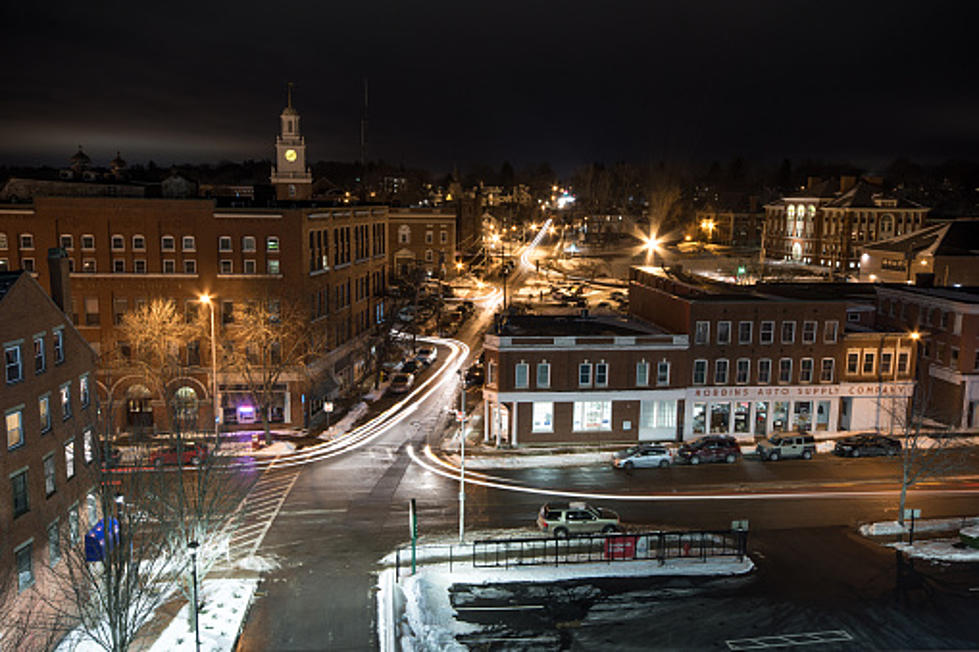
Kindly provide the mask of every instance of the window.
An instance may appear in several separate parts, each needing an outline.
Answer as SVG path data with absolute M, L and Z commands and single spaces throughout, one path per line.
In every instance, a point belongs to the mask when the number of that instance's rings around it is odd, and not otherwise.
M 17 579 L 18 591 L 22 591 L 31 587 L 34 583 L 34 578 L 32 564 L 32 539 L 18 547 L 15 551 L 15 560 L 17 572 Z
M 195 236 L 190 235 L 186 235 L 182 237 L 182 251 L 188 252 L 192 252 L 196 251 L 196 241 Z
M 760 344 L 771 344 L 774 340 L 774 321 L 761 321 L 760 338 Z
M 244 262 L 244 274 L 256 274 L 256 261 L 253 259 L 246 259 Z
M 862 374 L 873 374 L 875 370 L 875 352 L 869 351 L 865 351 L 863 355 L 863 359 Z
M 133 262 L 133 268 L 135 273 L 140 274 L 145 274 L 147 271 L 147 264 L 145 259 L 135 259 Z
M 46 353 L 45 349 L 44 336 L 40 335 L 33 338 L 34 348 L 35 374 L 39 374 L 44 372 L 46 368 Z
M 8 240 L 6 232 L 0 232 L 0 250 L 4 250 L 8 249 Z
M 49 564 L 52 566 L 56 565 L 61 556 L 60 543 L 60 531 L 59 522 L 56 520 L 48 525 L 47 532 L 48 540 Z
M 811 358 L 804 358 L 800 360 L 799 381 L 801 383 L 811 383 L 812 381 L 814 369 L 814 360 Z
M 84 374 L 79 379 L 79 396 L 81 407 L 87 407 L 90 402 L 90 395 L 89 378 L 88 374 Z
M 6 412 L 5 417 L 5 424 L 8 449 L 18 447 L 24 443 L 23 416 L 21 407 L 17 407 Z
M 35 259 L 31 257 L 26 257 L 21 259 L 21 265 L 22 269 L 28 272 L 35 272 Z
M 79 535 L 80 530 L 79 525 L 79 517 L 78 504 L 76 503 L 69 508 L 68 515 L 68 538 L 70 543 L 74 545 L 78 543 L 80 538 Z
M 736 384 L 746 384 L 749 382 L 750 370 L 750 359 L 746 358 L 737 359 L 736 376 Z
M 183 261 L 183 272 L 186 274 L 196 274 L 197 272 L 196 260 L 192 259 Z
M 575 401 L 573 411 L 573 431 L 611 431 L 611 401 Z
M 176 267 L 174 259 L 164 259 L 162 262 L 162 272 L 165 274 L 171 274 L 175 273 L 175 269 Z
M 657 428 L 675 428 L 676 424 L 676 400 L 655 400 L 653 401 L 642 401 L 640 409 L 640 427 L 644 429 Z
M 75 475 L 74 452 L 74 440 L 69 440 L 64 445 L 65 464 L 66 472 L 66 479 L 70 480 Z
M 608 365 L 605 361 L 595 364 L 595 386 L 600 387 L 604 387 L 608 385 Z
M 838 336 L 839 322 L 836 320 L 829 320 L 824 322 L 824 342 L 829 343 L 836 343 Z
M 13 503 L 13 508 L 14 518 L 26 513 L 30 510 L 27 477 L 27 468 L 11 476 Z
M 694 361 L 693 376 L 693 384 L 698 385 L 703 385 L 706 383 L 707 365 L 707 360 L 700 359 Z
M 705 345 L 709 343 L 710 327 L 710 321 L 697 321 L 695 329 L 695 344 L 700 345 Z
M 161 237 L 161 251 L 166 252 L 175 252 L 175 236 L 165 235 Z
M 38 399 L 40 430 L 41 433 L 48 432 L 51 428 L 50 397 L 48 393 Z
M 729 361 L 726 359 L 717 359 L 715 363 L 714 384 L 726 384 L 728 381 L 728 375 Z
M 792 358 L 781 358 L 779 362 L 779 383 L 784 384 L 791 383 L 792 377 Z
M 99 297 L 85 297 L 84 300 L 85 320 L 84 322 L 86 326 L 98 326 L 100 323 L 100 316 Z
M 636 363 L 636 385 L 641 387 L 648 386 L 649 382 L 649 363 L 644 360 Z
M 440 243 L 443 244 L 447 244 L 448 242 L 448 232 L 446 231 L 441 231 L 440 234 Z
M 270 252 L 278 252 L 280 249 L 280 245 L 278 236 L 268 236 L 266 239 L 266 250 Z
M 657 365 L 657 386 L 661 386 L 668 385 L 670 381 L 670 361 L 662 360 Z
M 82 273 L 96 273 L 97 269 L 97 264 L 96 259 L 92 258 L 82 258 Z
M 278 260 L 267 260 L 267 273 L 270 275 L 276 275 L 280 274 L 280 264 Z
M 43 464 L 45 491 L 46 496 L 49 497 L 53 495 L 56 491 L 55 474 L 55 466 L 53 453 L 44 457 Z
M 256 238 L 253 236 L 243 236 L 242 239 L 242 248 L 241 246 L 243 252 L 256 252 Z
M 781 342 L 784 344 L 793 344 L 795 340 L 796 321 L 782 321 L 781 338 Z
M 125 240 L 123 236 L 118 234 L 111 236 L 111 249 L 114 251 L 123 251 L 126 249 L 124 244 Z
M 5 346 L 5 353 L 6 382 L 10 384 L 18 382 L 23 379 L 23 373 L 21 355 L 21 346 L 19 344 Z
M 433 242 L 433 232 L 431 231 L 426 231 L 425 236 L 425 243 L 428 244 L 432 244 Z
M 62 234 L 59 239 L 61 248 L 68 250 L 73 249 L 73 236 L 69 234 Z M 1 247 L 4 249 L 7 247 Z
M 747 321 L 740 321 L 738 329 L 738 344 L 752 344 L 752 336 L 753 322 Z
M 112 264 L 113 262 L 113 273 L 125 273 L 125 261 L 122 259 L 113 259 Z
M 592 365 L 587 362 L 579 364 L 579 386 L 591 386 L 591 377 Z
M 90 251 L 95 249 L 95 239 L 94 235 L 89 234 L 85 234 L 81 236 L 81 246 L 83 250 Z
M 529 383 L 528 377 L 529 373 L 529 365 L 524 362 L 515 364 L 515 388 L 527 388 Z
M 881 352 L 880 363 L 880 374 L 890 374 L 892 370 L 893 352 L 889 351 L 884 351 L 886 352 Z
M 146 245 L 145 237 L 142 235 L 134 235 L 132 238 L 132 246 L 133 250 L 138 251 L 145 251 Z
M 731 321 L 718 321 L 717 336 L 717 344 L 729 344 L 731 340 Z
M 859 352 L 852 351 L 847 353 L 847 374 L 857 374 L 859 369 L 859 359 L 860 355 Z
M 860 314 L 856 312 L 847 312 L 847 322 L 860 322 Z
M 959 361 L 960 351 L 959 347 L 951 346 L 950 349 L 950 366 L 957 366 Z M 883 364 L 883 357 L 882 359 L 882 366 Z
M 90 464 L 94 458 L 94 450 L 93 433 L 90 427 L 83 432 L 83 459 L 86 464 Z
M 34 241 L 33 234 L 29 233 L 25 233 L 20 235 L 20 249 L 34 249 Z
M 802 339 L 803 343 L 814 343 L 816 340 L 817 321 L 805 321 L 803 330 Z
M 821 369 L 820 382 L 829 383 L 833 382 L 834 376 L 835 358 L 823 358 L 821 362 Z
M 63 419 L 66 420 L 71 417 L 70 385 L 70 383 L 65 383 L 60 388 L 60 400 Z
M 220 260 L 220 274 L 233 274 L 233 260 Z
M 898 353 L 898 357 L 897 372 L 903 374 L 908 372 L 909 352 L 904 351 Z M 976 369 L 979 370 L 979 351 L 977 351 L 976 365 Z
M 550 386 L 550 364 L 546 361 L 537 364 L 536 379 L 536 385 L 540 388 L 546 388 Z
M 232 238 L 229 236 L 220 236 L 218 240 L 218 248 L 220 252 L 232 252 Z
M 398 240 L 399 244 L 410 244 L 410 227 L 407 225 L 401 225 L 398 230 Z
M 95 494 L 90 492 L 86 497 L 86 501 L 87 515 L 89 523 L 94 525 L 98 519 L 98 500 Z
M 54 331 L 53 332 L 53 343 L 55 362 L 57 364 L 64 362 L 63 330 L 59 329 Z
M 495 383 L 496 373 L 496 361 L 490 360 L 487 365 L 486 380 L 486 384 L 491 384 Z
M 553 402 L 533 402 L 533 409 L 532 432 L 538 433 L 541 432 L 553 432 Z
M 424 256 L 426 262 L 433 262 L 434 258 L 432 249 L 426 249 Z

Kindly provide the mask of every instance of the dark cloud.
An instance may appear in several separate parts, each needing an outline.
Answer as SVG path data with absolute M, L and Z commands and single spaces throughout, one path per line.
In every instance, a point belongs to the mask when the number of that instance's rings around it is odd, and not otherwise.
M 970 3 L 730 1 L 668 2 L 363 2 L 109 3 L 53 1 L 0 8 L 3 101 L 0 105 L 0 160 L 59 164 L 81 142 L 96 157 L 110 158 L 118 148 L 131 161 L 206 161 L 270 157 L 286 80 L 293 80 L 312 159 L 357 159 L 363 76 L 370 79 L 370 156 L 445 169 L 455 162 L 512 160 L 516 163 L 548 160 L 561 170 L 591 160 L 749 156 L 878 159 L 901 155 L 934 158 L 976 156 L 979 144 L 974 117 L 979 104 L 971 30 L 978 12 Z

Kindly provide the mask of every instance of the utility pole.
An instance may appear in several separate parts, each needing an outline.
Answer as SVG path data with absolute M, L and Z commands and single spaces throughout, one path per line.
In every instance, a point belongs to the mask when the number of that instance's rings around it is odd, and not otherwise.
M 461 388 L 460 401 L 461 405 L 460 432 L 460 454 L 461 458 L 460 467 L 459 513 L 459 540 L 460 544 L 464 542 L 465 502 L 465 455 L 466 433 L 466 398 L 465 375 L 464 371 L 460 366 L 459 372 L 461 383 Z

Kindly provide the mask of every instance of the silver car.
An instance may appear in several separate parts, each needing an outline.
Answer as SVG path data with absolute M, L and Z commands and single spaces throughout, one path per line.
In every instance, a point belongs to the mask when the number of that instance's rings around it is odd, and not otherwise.
M 618 452 L 614 454 L 612 462 L 614 467 L 628 470 L 634 468 L 666 467 L 672 465 L 673 457 L 671 450 L 661 445 L 640 444 Z

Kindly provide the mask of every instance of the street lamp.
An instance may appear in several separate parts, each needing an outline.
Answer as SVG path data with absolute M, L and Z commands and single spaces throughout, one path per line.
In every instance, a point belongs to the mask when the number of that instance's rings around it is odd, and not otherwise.
M 217 369 L 214 306 L 211 295 L 204 293 L 199 296 L 200 301 L 208 306 L 210 310 L 210 333 L 212 376 L 212 394 L 215 447 L 218 443 L 220 418 L 217 385 Z
M 200 652 L 200 645 L 198 615 L 198 593 L 197 570 L 197 551 L 199 547 L 199 543 L 195 540 L 188 543 L 188 548 L 192 557 L 193 605 L 194 628 L 195 634 L 195 651 Z

